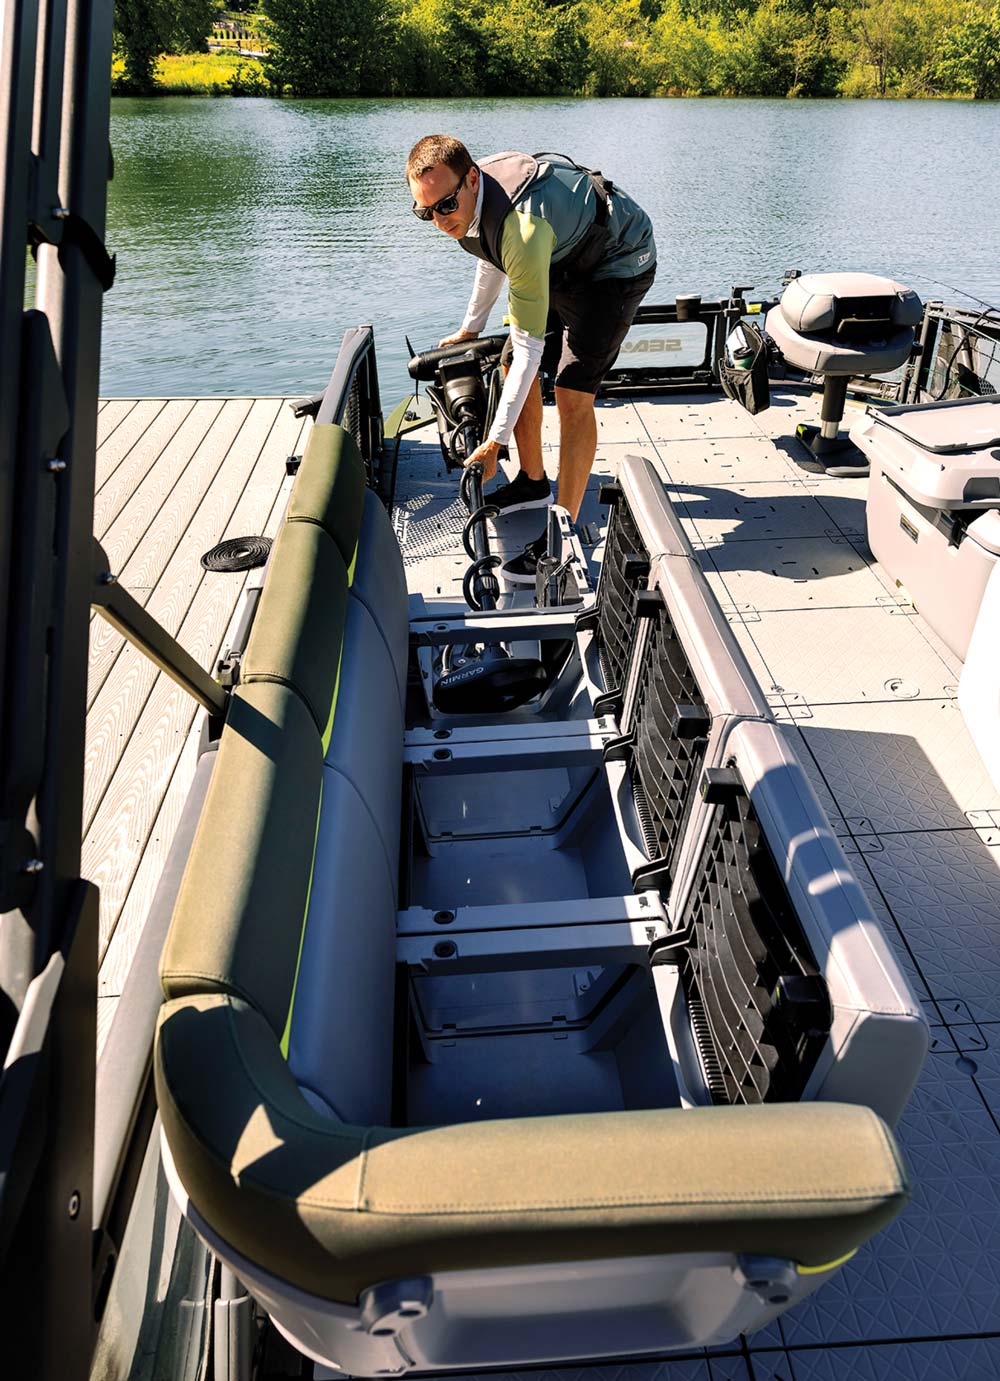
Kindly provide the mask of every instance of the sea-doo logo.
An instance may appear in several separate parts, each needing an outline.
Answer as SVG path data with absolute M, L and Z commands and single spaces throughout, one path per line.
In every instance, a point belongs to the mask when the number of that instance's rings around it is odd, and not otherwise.
M 629 340 L 625 342 L 622 348 L 624 353 L 656 353 L 677 352 L 682 349 L 682 343 L 679 339 L 669 338 L 651 338 L 649 339 Z

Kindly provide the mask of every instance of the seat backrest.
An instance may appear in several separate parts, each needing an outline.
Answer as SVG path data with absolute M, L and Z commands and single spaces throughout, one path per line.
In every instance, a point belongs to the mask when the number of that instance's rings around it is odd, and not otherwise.
M 279 533 L 217 755 L 217 759 L 161 962 L 161 983 L 167 998 L 216 993 L 244 1000 L 265 1018 L 302 1089 L 321 1110 L 347 1120 L 386 1120 L 389 1101 L 395 884 L 402 749 L 402 712 L 397 669 L 390 647 L 364 603 L 349 596 L 353 580 L 385 593 L 382 610 L 391 629 L 406 623 L 405 588 L 366 573 L 376 545 L 363 543 L 364 469 L 352 439 L 339 428 L 315 427 L 311 435 L 283 525 Z
M 864 273 L 807 274 L 789 282 L 778 304 L 767 313 L 766 329 L 788 363 L 801 370 L 834 375 L 863 375 L 887 373 L 903 364 L 909 356 L 922 312 L 922 303 L 916 293 L 893 280 Z

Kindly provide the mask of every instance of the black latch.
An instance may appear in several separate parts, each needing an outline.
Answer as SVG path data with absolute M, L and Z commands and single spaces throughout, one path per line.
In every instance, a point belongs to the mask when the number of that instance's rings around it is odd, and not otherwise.
M 695 739 L 706 735 L 711 725 L 711 719 L 703 705 L 692 703 L 678 703 L 675 708 L 671 723 L 671 731 L 674 737 L 683 740 Z
M 614 761 L 628 761 L 631 757 L 635 742 L 635 735 L 634 733 L 610 739 L 605 743 L 602 754 L 602 761 L 606 763 Z
M 291 455 L 286 458 L 285 466 L 286 476 L 294 476 L 297 474 L 302 462 L 302 457 L 297 455 Z
M 632 875 L 632 881 L 633 891 L 638 894 L 644 891 L 654 891 L 664 894 L 669 892 L 672 882 L 672 876 L 670 867 L 666 858 L 661 856 L 637 868 Z
M 650 571 L 650 561 L 644 554 L 636 552 L 629 552 L 624 555 L 621 568 L 624 576 L 627 580 L 647 579 Z
M 593 714 L 595 718 L 604 715 L 609 714 L 617 718 L 621 711 L 623 703 L 623 688 L 619 687 L 604 692 L 593 700 Z
M 622 488 L 619 482 L 615 481 L 609 481 L 600 484 L 598 492 L 598 502 L 602 505 L 613 505 L 622 495 Z
M 706 768 L 702 775 L 700 785 L 700 795 L 705 803 L 713 805 L 730 802 L 743 793 L 743 786 L 736 769 L 728 768 Z
M 801 1035 L 815 1037 L 828 1035 L 831 1023 L 832 1011 L 826 983 L 820 975 L 782 975 L 777 981 L 771 999 L 774 1007 L 789 1027 Z
M 58 250 L 72 244 L 81 252 L 88 266 L 105 293 L 113 286 L 116 272 L 116 256 L 109 255 L 102 239 L 88 222 L 79 215 L 64 208 L 59 208 L 53 214 L 62 224 L 61 234 L 56 244 Z M 33 256 L 37 258 L 37 247 L 43 243 L 53 243 L 42 227 L 33 223 L 29 229 L 29 242 Z
M 636 591 L 634 611 L 636 619 L 647 619 L 656 617 L 665 607 L 663 596 L 659 589 Z
M 231 652 L 217 662 L 217 678 L 224 689 L 231 689 L 239 684 L 241 656 L 241 652 Z

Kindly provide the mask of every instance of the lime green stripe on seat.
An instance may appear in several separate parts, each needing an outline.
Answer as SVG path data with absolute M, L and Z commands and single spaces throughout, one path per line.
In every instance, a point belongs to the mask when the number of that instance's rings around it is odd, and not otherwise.
M 312 884 L 315 870 L 316 854 L 321 813 L 322 809 L 323 785 L 321 777 L 319 800 L 317 811 L 316 826 L 308 886 L 306 895 L 305 910 L 303 915 L 294 977 L 286 1021 L 280 1044 L 281 1053 L 287 1062 L 293 1011 L 302 956 L 311 896 Z
M 852 1258 L 858 1252 L 856 1248 L 833 1260 L 816 1266 L 805 1266 L 797 1263 L 796 1270 L 799 1275 L 812 1275 L 826 1272 L 842 1265 Z
M 358 555 L 358 548 L 359 544 L 356 541 L 352 558 L 347 571 L 348 583 L 349 587 L 353 585 L 354 578 Z
M 322 738 L 322 744 L 324 759 L 328 749 L 332 735 L 334 721 L 339 692 L 343 654 L 343 639 L 342 639 L 332 699 L 325 729 Z

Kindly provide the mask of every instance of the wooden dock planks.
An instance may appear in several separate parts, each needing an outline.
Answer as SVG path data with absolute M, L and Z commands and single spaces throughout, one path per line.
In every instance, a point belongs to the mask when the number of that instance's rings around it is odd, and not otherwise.
M 203 552 L 225 538 L 276 531 L 287 496 L 285 458 L 300 449 L 306 424 L 294 418 L 284 399 L 109 400 L 99 413 L 97 532 L 104 537 L 111 567 L 125 586 L 209 670 L 233 631 L 246 575 L 205 573 L 199 563 Z M 101 888 L 100 950 L 102 955 L 99 1048 L 103 1043 L 193 775 L 197 749 L 191 734 L 197 706 L 99 617 L 92 619 L 84 801 L 83 872 Z

